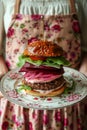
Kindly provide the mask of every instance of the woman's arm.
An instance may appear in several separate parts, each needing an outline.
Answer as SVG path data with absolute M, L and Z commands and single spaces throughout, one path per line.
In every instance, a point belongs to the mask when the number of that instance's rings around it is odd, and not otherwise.
M 79 70 L 83 73 L 87 75 L 87 12 L 86 14 L 87 10 L 87 0 L 76 0 L 77 5 L 78 9 L 77 7 L 78 11 L 77 9 L 78 13 L 79 19 L 80 22 L 81 32 L 82 48 L 82 59 L 81 63 L 80 68 Z
M 87 51 L 84 55 L 83 53 L 82 60 L 79 71 L 86 75 L 87 77 Z
M 8 69 L 5 63 L 3 56 L 0 56 L 0 79 L 7 71 L 8 73 Z
M 8 69 L 5 63 L 4 59 L 2 55 L 3 49 L 2 45 L 4 42 L 3 43 L 4 30 L 4 24 L 3 20 L 4 14 L 4 7 L 2 1 L 0 0 L 0 10 L 1 8 L 0 15 L 0 79 L 8 70 Z

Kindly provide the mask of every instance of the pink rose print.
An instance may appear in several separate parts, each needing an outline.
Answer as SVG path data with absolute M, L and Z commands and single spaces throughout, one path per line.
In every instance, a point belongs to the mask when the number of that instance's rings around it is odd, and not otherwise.
M 0 109 L 0 117 L 2 113 L 2 112 Z
M 78 100 L 79 99 L 79 95 L 73 94 L 75 95 L 71 95 L 67 97 L 67 101 L 72 102 L 70 101 Z
M 41 19 L 42 17 L 42 15 L 31 15 L 32 20 L 35 20 L 36 21 Z
M 9 38 L 14 35 L 14 29 L 10 27 L 8 30 L 7 37 Z
M 28 40 L 28 44 L 29 44 L 34 41 L 38 41 L 39 40 L 35 37 L 32 37 L 32 38 Z
M 14 90 L 10 91 L 6 91 L 6 92 L 8 95 L 9 96 L 13 98 L 18 98 L 19 97 L 18 93 Z
M 22 20 L 22 15 L 21 14 L 17 14 L 15 19 L 20 20 Z
M 19 79 L 23 77 L 22 74 L 15 72 L 16 73 L 10 72 L 9 77 L 12 79 L 20 78 Z
M 9 124 L 6 120 L 5 122 L 3 122 L 2 126 L 2 130 L 7 130 L 9 126 Z
M 64 120 L 64 126 L 68 126 L 68 119 L 66 117 Z
M 57 25 L 52 26 L 52 30 L 55 31 L 61 31 L 61 29 L 60 25 L 56 24 Z
M 50 29 L 49 25 L 47 24 L 44 25 L 44 30 L 49 31 Z
M 16 122 L 16 115 L 13 115 L 12 118 L 13 122 Z
M 32 123 L 33 122 L 29 122 L 29 130 L 33 130 Z
M 20 51 L 19 50 L 18 48 L 14 50 L 14 54 L 16 54 Z
M 53 35 L 54 34 L 49 34 L 48 33 L 47 38 L 51 38 Z
M 23 30 L 22 28 L 22 33 L 24 34 L 28 32 L 28 29 L 24 28 Z
M 34 118 L 35 120 L 36 116 L 35 110 L 32 114 L 32 118 Z
M 72 25 L 72 27 L 74 31 L 74 32 L 79 33 L 80 33 L 80 29 L 79 22 L 78 21 L 74 21 Z
M 10 67 L 11 66 L 9 61 L 6 61 L 6 64 L 9 69 Z
M 43 115 L 43 124 L 47 125 L 49 121 L 49 119 L 47 115 Z
M 19 125 L 20 127 L 20 122 L 16 121 L 17 128 Z
M 55 115 L 55 120 L 59 122 L 61 121 L 61 117 L 60 114 L 61 116 L 60 112 L 56 112 Z
M 38 100 L 37 96 L 36 98 L 35 96 L 34 100 Z

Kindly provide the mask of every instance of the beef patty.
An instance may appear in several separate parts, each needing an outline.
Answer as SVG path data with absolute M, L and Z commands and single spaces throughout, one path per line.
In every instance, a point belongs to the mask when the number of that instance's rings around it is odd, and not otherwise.
M 49 90 L 57 88 L 58 86 L 61 87 L 59 86 L 65 82 L 65 80 L 62 75 L 61 77 L 54 80 L 50 82 L 42 83 L 27 83 L 27 81 L 25 80 L 23 80 L 23 83 L 29 86 L 33 89 L 40 90 Z

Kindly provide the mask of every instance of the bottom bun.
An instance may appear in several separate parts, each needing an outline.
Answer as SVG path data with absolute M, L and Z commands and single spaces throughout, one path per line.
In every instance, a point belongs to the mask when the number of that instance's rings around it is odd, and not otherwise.
M 26 93 L 30 95 L 37 96 L 38 96 L 51 97 L 61 95 L 64 91 L 66 87 L 65 83 L 61 88 L 51 92 L 47 94 L 43 94 L 34 90 L 25 90 Z
M 64 83 L 63 86 L 62 86 L 59 88 L 51 92 L 47 93 L 41 93 L 37 91 L 33 90 L 27 90 L 23 89 L 27 95 L 28 94 L 34 96 L 38 96 L 51 97 L 57 96 L 61 95 L 64 91 L 66 87 L 66 83 Z M 20 79 L 19 79 L 15 82 L 14 86 L 15 90 L 17 87 L 18 86 L 22 85 L 20 84 L 24 82 L 20 82 L 24 80 Z

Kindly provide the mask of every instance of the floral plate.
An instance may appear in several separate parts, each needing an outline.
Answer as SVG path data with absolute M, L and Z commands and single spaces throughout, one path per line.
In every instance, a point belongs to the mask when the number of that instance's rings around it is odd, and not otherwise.
M 87 93 L 87 78 L 81 73 L 76 70 L 66 67 L 64 67 L 65 72 L 64 75 L 65 79 L 67 80 L 69 84 L 68 85 L 72 86 L 72 82 L 70 81 L 74 81 L 74 87 L 73 91 L 72 91 L 68 93 L 64 92 L 61 96 L 51 97 L 40 97 L 28 95 L 24 93 L 18 93 L 15 88 L 14 85 L 16 81 L 22 77 L 22 74 L 18 72 L 19 70 L 18 68 L 13 70 L 9 72 L 3 77 L 1 81 L 1 85 L 0 90 L 5 97 L 10 101 L 14 103 L 24 107 L 26 108 L 43 109 L 48 109 L 48 110 L 60 108 L 67 106 L 72 105 L 80 101 L 84 98 L 86 97 Z

